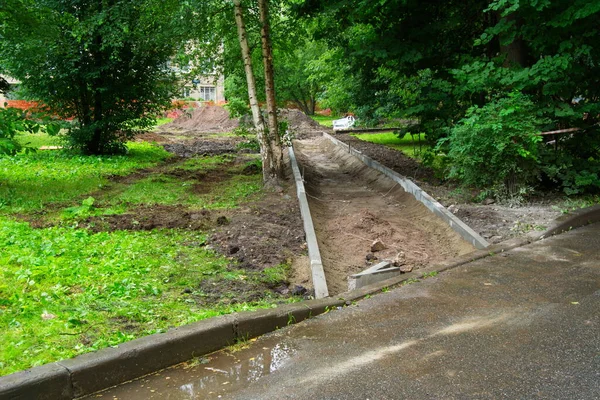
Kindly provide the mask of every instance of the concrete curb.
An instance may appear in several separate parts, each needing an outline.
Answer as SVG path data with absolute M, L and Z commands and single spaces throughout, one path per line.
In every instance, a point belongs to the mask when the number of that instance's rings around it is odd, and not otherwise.
M 303 221 L 310 262 L 313 285 L 315 292 L 315 298 L 318 299 L 328 297 L 329 295 L 324 272 L 316 235 L 305 190 L 303 179 L 300 172 L 293 148 L 293 146 L 288 147 L 289 156 L 297 189 L 297 195 L 300 206 L 301 214 Z
M 330 140 L 339 147 L 344 149 L 361 160 L 366 165 L 382 173 L 402 186 L 405 191 L 411 194 L 431 211 L 443 220 L 464 239 L 473 245 L 476 249 L 483 249 L 488 247 L 489 243 L 473 230 L 413 182 L 358 151 L 347 144 L 342 142 L 325 132 L 322 132 L 323 136 Z
M 573 211 L 560 217 L 553 221 L 551 225 L 546 230 L 546 231 L 538 235 L 533 235 L 533 240 L 538 240 L 562 233 L 576 228 L 600 221 L 600 205 L 589 207 Z
M 48 364 L 12 374 L 0 378 L 0 400 L 31 400 L 35 399 L 68 400 L 88 395 L 165 368 L 221 349 L 242 340 L 246 340 L 310 318 L 337 307 L 344 305 L 344 300 L 327 298 L 286 305 L 271 309 L 239 313 L 208 319 L 174 329 L 162 334 L 155 334 L 124 343 L 119 346 L 81 355 L 71 359 Z

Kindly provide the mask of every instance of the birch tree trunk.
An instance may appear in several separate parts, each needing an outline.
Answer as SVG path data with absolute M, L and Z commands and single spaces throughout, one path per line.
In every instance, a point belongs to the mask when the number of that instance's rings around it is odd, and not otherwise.
M 257 98 L 256 91 L 256 84 L 252 66 L 252 62 L 245 24 L 244 23 L 242 6 L 241 5 L 241 0 L 234 0 L 234 10 L 240 46 L 245 69 L 245 73 L 247 82 L 249 99 L 253 118 L 253 123 L 257 133 L 257 138 L 259 142 L 262 162 L 263 181 L 266 185 L 270 185 L 274 184 L 273 177 L 277 178 L 277 172 L 273 168 L 273 156 L 272 147 L 269 138 L 265 133 L 264 124 Z
M 266 99 L 268 118 L 268 128 L 269 140 L 273 157 L 273 164 L 272 166 L 275 179 L 284 177 L 283 157 L 277 115 L 277 109 L 275 96 L 273 58 L 272 45 L 270 35 L 269 10 L 269 0 L 258 0 L 259 11 L 261 27 L 261 37 L 265 82 Z

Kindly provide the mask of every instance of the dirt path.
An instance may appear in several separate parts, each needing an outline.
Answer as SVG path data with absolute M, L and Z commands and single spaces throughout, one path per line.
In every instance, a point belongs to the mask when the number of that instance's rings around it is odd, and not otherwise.
M 371 170 L 358 160 L 321 137 L 295 141 L 295 147 L 304 175 L 311 209 L 324 266 L 329 292 L 333 295 L 347 290 L 347 276 L 361 271 L 379 260 L 397 259 L 409 269 L 444 260 L 473 250 L 472 246 L 464 241 L 444 223 L 395 183 L 376 171 Z M 379 238 L 387 248 L 371 253 L 371 244 Z

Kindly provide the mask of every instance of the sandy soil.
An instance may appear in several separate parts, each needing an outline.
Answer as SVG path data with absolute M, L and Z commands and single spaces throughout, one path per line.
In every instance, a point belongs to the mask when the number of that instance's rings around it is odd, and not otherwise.
M 407 193 L 398 185 L 383 175 L 370 169 L 357 159 L 335 146 L 327 139 L 316 137 L 295 142 L 295 148 L 303 171 L 312 214 L 318 239 L 329 292 L 334 295 L 347 290 L 347 276 L 361 271 L 380 260 L 395 260 L 407 271 L 473 251 L 473 247 L 465 241 L 448 226 Z M 371 246 L 377 240 L 381 241 L 386 249 L 373 252 Z
M 511 238 L 526 236 L 533 233 L 542 231 L 555 219 L 561 215 L 558 205 L 563 199 L 557 195 L 534 199 L 528 204 L 511 207 L 494 203 L 482 204 L 476 204 L 469 201 L 470 193 L 462 196 L 456 186 L 447 182 L 441 182 L 430 169 L 422 166 L 415 160 L 408 157 L 397 151 L 384 146 L 359 140 L 347 134 L 336 134 L 337 138 L 402 175 L 411 179 L 483 237 L 490 243 L 497 243 Z

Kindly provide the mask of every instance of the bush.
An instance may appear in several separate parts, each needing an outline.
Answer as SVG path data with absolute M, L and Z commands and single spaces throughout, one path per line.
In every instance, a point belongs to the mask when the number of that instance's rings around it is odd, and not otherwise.
M 451 129 L 449 137 L 442 139 L 438 144 L 438 149 L 447 146 L 450 165 L 449 177 L 461 179 L 465 184 L 480 187 L 502 187 L 510 194 L 516 194 L 525 186 L 531 183 L 538 177 L 540 170 L 538 154 L 538 145 L 542 138 L 538 134 L 545 120 L 537 116 L 535 105 L 528 97 L 520 93 L 513 93 L 505 97 L 496 98 L 482 107 L 474 106 L 468 109 L 465 117 Z
M 24 148 L 13 138 L 20 132 L 36 133 L 40 131 L 40 125 L 33 121 L 27 119 L 24 112 L 15 108 L 0 108 L 0 155 L 15 155 Z
M 545 146 L 542 153 L 542 158 L 544 162 L 542 169 L 545 179 L 550 181 L 554 185 L 558 184 L 566 195 L 585 193 L 597 193 L 600 189 L 600 136 L 597 131 L 591 130 L 581 131 L 562 138 L 553 138 L 559 141 L 558 150 L 553 146 Z
M 240 118 L 250 114 L 250 108 L 246 101 L 239 98 L 232 98 L 224 106 L 229 112 L 231 118 Z

